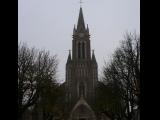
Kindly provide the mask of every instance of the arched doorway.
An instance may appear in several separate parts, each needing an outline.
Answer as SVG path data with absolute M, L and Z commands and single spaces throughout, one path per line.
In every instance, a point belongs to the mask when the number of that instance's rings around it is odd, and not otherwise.
M 70 115 L 70 119 L 68 120 L 96 120 L 95 114 L 94 113 L 92 109 L 91 108 L 84 99 L 83 97 L 83 95 L 77 103 L 72 110 Z

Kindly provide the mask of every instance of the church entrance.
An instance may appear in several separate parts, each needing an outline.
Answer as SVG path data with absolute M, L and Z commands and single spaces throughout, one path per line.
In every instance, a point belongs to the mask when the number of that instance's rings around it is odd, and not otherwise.
M 96 120 L 95 114 L 94 113 L 92 109 L 91 108 L 84 99 L 82 95 L 81 97 L 76 104 L 72 110 L 70 115 L 70 119 L 68 120 Z

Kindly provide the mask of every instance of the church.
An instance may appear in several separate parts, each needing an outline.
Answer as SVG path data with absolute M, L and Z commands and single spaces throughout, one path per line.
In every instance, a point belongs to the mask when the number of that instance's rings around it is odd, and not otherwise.
M 91 54 L 90 35 L 88 25 L 88 23 L 86 27 L 83 15 L 82 7 L 80 7 L 79 15 L 78 20 L 77 26 L 74 26 L 73 30 L 72 49 L 72 53 L 70 49 L 66 65 L 66 79 L 65 83 L 66 95 L 66 99 L 68 103 L 68 109 L 70 113 L 68 120 L 96 120 L 96 116 L 94 111 L 92 107 L 94 105 L 95 101 L 96 92 L 95 89 L 97 85 L 98 81 L 98 66 L 97 64 L 95 55 L 93 49 Z

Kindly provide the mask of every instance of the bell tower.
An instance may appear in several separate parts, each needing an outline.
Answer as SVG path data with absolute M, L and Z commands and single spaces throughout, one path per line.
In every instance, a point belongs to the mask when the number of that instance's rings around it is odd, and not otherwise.
M 73 51 L 72 52 L 73 56 L 73 60 L 89 60 L 91 59 L 90 50 L 90 40 L 89 40 L 90 38 L 88 24 L 86 29 L 85 24 L 83 16 L 82 8 L 80 8 L 79 16 L 78 21 L 77 27 L 76 29 L 74 25 L 73 34 L 72 47 Z
M 98 78 L 98 67 L 94 53 L 95 52 L 92 52 L 92 56 L 91 58 L 91 54 L 90 37 L 88 25 L 86 27 L 85 24 L 83 14 L 82 7 L 80 7 L 78 20 L 77 25 L 78 26 L 74 25 L 73 31 L 72 48 L 72 55 L 70 51 L 69 52 L 68 59 L 66 65 L 66 93 L 67 91 L 66 97 L 69 104 L 69 108 L 72 109 L 79 99 L 82 98 L 86 101 L 87 104 L 91 105 L 94 103 L 95 97 L 95 89 L 97 84 Z

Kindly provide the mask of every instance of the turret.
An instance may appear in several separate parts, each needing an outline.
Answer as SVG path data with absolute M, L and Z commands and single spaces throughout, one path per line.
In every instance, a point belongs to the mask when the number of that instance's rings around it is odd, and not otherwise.
M 92 50 L 92 61 L 97 64 L 96 58 L 95 57 L 94 50 Z
M 89 28 L 87 23 L 87 29 L 86 30 L 89 35 Z
M 68 57 L 67 62 L 68 64 L 71 60 L 71 52 L 70 51 L 72 50 L 69 50 L 69 54 Z
M 76 33 L 76 30 L 75 25 L 74 23 L 73 35 L 77 34 Z

